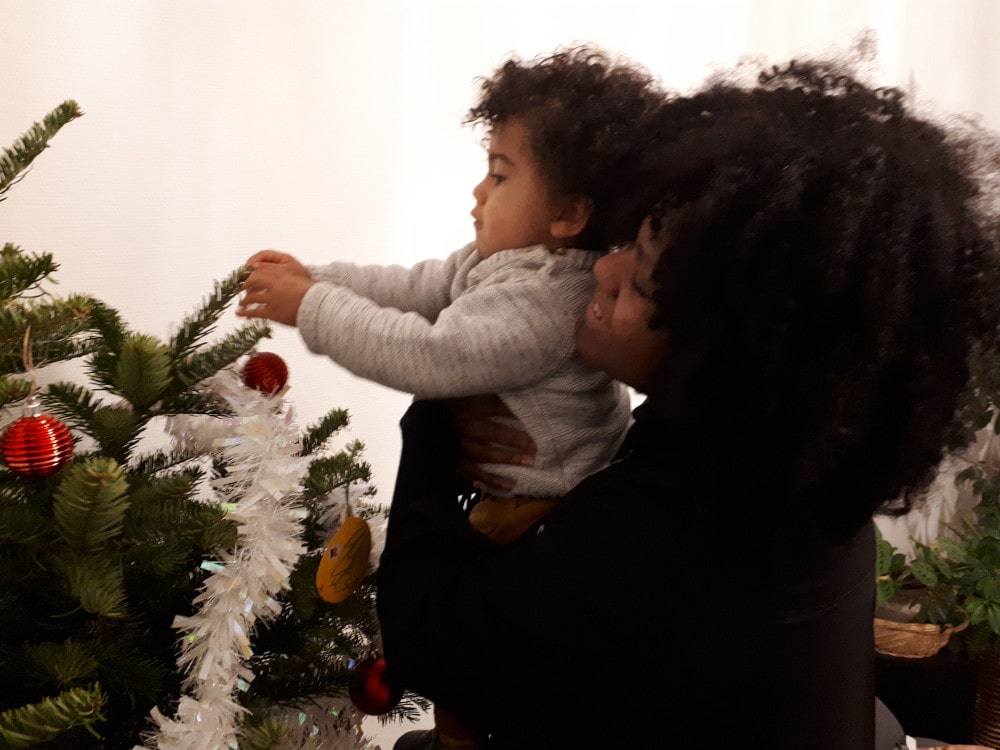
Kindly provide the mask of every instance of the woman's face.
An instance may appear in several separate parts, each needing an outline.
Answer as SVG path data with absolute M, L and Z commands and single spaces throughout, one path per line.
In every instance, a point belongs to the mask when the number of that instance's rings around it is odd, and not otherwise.
M 584 361 L 642 392 L 666 354 L 668 334 L 664 329 L 651 330 L 648 326 L 654 312 L 652 272 L 666 243 L 664 230 L 654 233 L 651 226 L 651 219 L 647 218 L 640 229 L 636 242 L 624 249 L 604 256 L 594 266 L 597 288 L 576 337 L 576 349 Z

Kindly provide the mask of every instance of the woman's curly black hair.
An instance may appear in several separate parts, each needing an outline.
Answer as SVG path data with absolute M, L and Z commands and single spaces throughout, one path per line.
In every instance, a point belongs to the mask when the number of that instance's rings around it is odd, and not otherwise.
M 648 116 L 662 103 L 665 94 L 656 77 L 640 65 L 614 56 L 590 44 L 556 50 L 553 54 L 525 61 L 513 55 L 489 76 L 479 79 L 479 100 L 468 112 L 464 123 L 484 126 L 487 130 L 516 116 L 528 127 L 535 164 L 555 197 L 583 195 L 593 200 L 594 208 L 586 229 L 574 245 L 579 248 L 602 251 L 633 238 L 645 208 L 634 202 L 635 171 L 645 146 L 643 135 Z
M 943 125 L 917 115 L 902 90 L 865 85 L 847 64 L 807 61 L 770 68 L 750 84 L 714 79 L 699 94 L 669 99 L 660 111 L 641 187 L 648 205 L 659 199 L 653 222 L 667 241 L 655 273 L 657 310 L 653 325 L 668 330 L 671 349 L 650 395 L 674 393 L 696 407 L 688 425 L 696 437 L 730 436 L 723 462 L 743 470 L 747 482 L 765 483 L 785 512 L 811 508 L 846 535 L 876 511 L 904 513 L 929 482 L 944 450 L 967 444 L 969 433 L 957 412 L 970 377 L 970 357 L 995 348 L 998 322 L 997 194 L 984 191 L 981 175 L 1000 170 L 995 136 L 960 119 Z M 697 364 L 693 375 L 672 375 L 671 361 L 684 353 Z

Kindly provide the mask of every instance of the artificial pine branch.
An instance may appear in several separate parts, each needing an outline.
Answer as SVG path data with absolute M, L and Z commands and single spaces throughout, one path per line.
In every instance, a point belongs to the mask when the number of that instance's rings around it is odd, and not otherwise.
M 45 115 L 41 123 L 35 123 L 10 147 L 0 154 L 0 201 L 6 200 L 6 194 L 12 185 L 19 181 L 19 177 L 43 151 L 47 146 L 48 142 L 64 125 L 83 114 L 75 101 L 67 100 Z
M 171 380 L 171 362 L 169 352 L 166 345 L 153 336 L 144 334 L 129 334 L 125 339 L 119 353 L 112 382 L 112 392 L 124 397 L 139 410 L 145 410 L 152 406 L 169 387 Z
M 98 453 L 110 458 L 122 465 L 128 464 L 133 450 L 140 439 L 143 431 L 150 419 L 149 415 L 138 411 L 128 403 L 120 403 L 116 405 L 102 405 L 94 410 L 89 421 L 89 432 L 98 443 Z
M 214 330 L 220 316 L 240 293 L 242 284 L 249 272 L 244 268 L 239 268 L 224 279 L 216 282 L 212 293 L 205 298 L 200 309 L 184 319 L 169 343 L 169 347 L 175 360 L 183 360 L 194 351 L 198 343 Z
M 211 505 L 195 501 L 199 483 L 204 479 L 204 471 L 198 466 L 187 466 L 182 469 L 166 475 L 155 476 L 148 474 L 136 473 L 131 492 L 132 504 L 135 508 L 126 521 L 126 533 L 131 535 L 148 522 L 150 532 L 161 531 L 166 524 L 172 528 L 182 521 L 187 512 L 188 502 L 177 503 L 178 500 L 187 501 L 194 507 L 212 508 Z M 150 518 L 150 510 L 153 506 L 162 508 L 164 512 L 154 518 Z
M 335 489 L 357 482 L 366 482 L 370 480 L 371 472 L 370 466 L 365 462 L 360 460 L 360 456 L 364 449 L 364 444 L 356 440 L 345 446 L 343 450 L 335 455 L 320 457 L 310 463 L 307 477 L 303 480 L 304 493 L 307 498 L 321 498 Z
M 316 653 L 316 660 L 297 656 L 271 660 L 268 664 L 254 663 L 255 671 L 258 675 L 250 689 L 249 704 L 253 706 L 255 697 L 266 697 L 266 704 L 279 705 L 293 705 L 301 700 L 302 696 L 313 697 L 336 695 L 343 690 L 349 679 L 349 670 L 346 664 L 323 664 Z M 292 674 L 296 675 L 294 686 L 287 677 Z
M 28 397 L 33 389 L 33 384 L 23 378 L 0 376 L 0 409 L 8 405 L 8 404 L 22 401 Z
M 186 390 L 195 386 L 225 367 L 234 363 L 260 340 L 271 335 L 270 326 L 265 323 L 254 321 L 229 334 L 214 344 L 191 355 L 174 365 L 172 386 L 164 394 L 164 409 L 169 411 L 174 400 Z
M 134 536 L 129 540 L 135 544 L 122 557 L 122 563 L 136 566 L 136 570 L 161 578 L 178 575 L 190 567 L 193 543 L 187 538 L 181 537 L 165 538 L 161 534 L 146 537 Z
M 36 704 L 0 713 L 0 748 L 27 748 L 49 740 L 70 728 L 82 726 L 96 735 L 91 725 L 104 719 L 100 711 L 108 700 L 98 684 L 70 689 L 53 698 L 46 698 Z
M 191 462 L 205 458 L 204 454 L 192 451 L 170 450 L 163 450 L 145 454 L 137 458 L 130 464 L 132 475 L 136 477 L 151 477 L 183 467 Z
M 306 428 L 303 433 L 299 455 L 304 456 L 311 455 L 324 447 L 329 439 L 347 425 L 349 421 L 349 415 L 346 409 L 334 409 L 321 418 L 319 422 Z
M 131 497 L 133 511 L 127 516 L 124 537 L 130 542 L 128 554 L 130 561 L 144 560 L 163 574 L 174 567 L 172 562 L 154 559 L 156 555 L 150 554 L 150 550 L 162 549 L 164 553 L 184 551 L 189 561 L 191 555 L 199 550 L 219 547 L 229 549 L 235 545 L 237 537 L 236 525 L 226 518 L 226 511 L 218 505 L 195 500 L 195 496 L 201 476 L 200 472 L 193 470 L 157 479 L 133 489 Z M 163 528 L 171 528 L 171 536 L 164 537 Z
M 290 739 L 291 732 L 286 724 L 264 719 L 260 723 L 245 727 L 241 736 L 240 745 L 241 750 L 281 750 Z
M 88 359 L 86 367 L 88 374 L 97 386 L 107 389 L 113 388 L 117 362 L 129 331 L 116 310 L 102 303 L 97 303 L 90 309 L 89 322 L 101 344 Z
M 129 639 L 102 640 L 94 645 L 95 657 L 105 678 L 105 688 L 120 695 L 132 696 L 135 702 L 154 703 L 163 692 L 164 686 L 175 676 L 163 666 L 165 662 L 153 655 L 125 644 L 142 643 L 143 633 L 136 628 L 125 627 L 124 631 L 128 632 Z
M 123 571 L 115 560 L 91 555 L 82 555 L 72 551 L 63 551 L 51 560 L 64 581 L 71 596 L 77 601 L 82 610 L 102 618 L 117 619 L 125 618 L 128 613 L 128 596 L 125 588 Z
M 93 458 L 73 465 L 65 473 L 54 494 L 53 513 L 56 527 L 65 543 L 72 549 L 82 552 L 94 551 L 121 534 L 124 516 L 129 506 L 128 487 L 125 470 L 112 459 L 104 458 Z
M 93 436 L 91 424 L 95 411 L 100 407 L 100 403 L 94 396 L 92 392 L 76 384 L 65 382 L 57 382 L 49 385 L 39 397 L 40 402 L 53 414 L 62 419 L 70 428 Z
M 161 416 L 188 415 L 198 415 L 214 417 L 224 417 L 231 416 L 232 412 L 228 405 L 215 394 L 208 391 L 189 390 L 173 396 L 169 396 L 157 405 L 156 413 Z
M 0 508 L 0 545 L 7 543 L 27 544 L 43 538 L 51 528 L 48 517 L 36 509 L 22 503 L 1 503 Z
M 42 367 L 48 363 L 73 358 L 89 352 L 93 347 L 92 336 L 86 335 L 91 327 L 89 321 L 90 309 L 94 302 L 91 297 L 76 295 L 65 299 L 46 297 L 44 301 L 28 305 L 21 302 L 9 302 L 0 309 L 0 350 L 4 353 L 0 362 L 1 372 L 25 372 L 22 352 L 25 333 L 29 332 L 32 359 L 34 367 Z
M 35 327 L 32 327 L 32 359 L 35 368 L 43 367 L 51 363 L 73 360 L 87 355 L 93 351 L 96 345 L 95 339 L 91 336 L 72 338 L 64 338 L 73 334 L 74 329 L 82 333 L 82 326 L 77 326 L 71 321 L 64 319 L 50 327 L 46 325 L 42 327 L 42 332 L 52 331 L 52 337 L 42 340 L 34 338 Z
M 34 254 L 27 254 L 18 245 L 7 242 L 0 251 L 0 301 L 5 301 L 22 296 L 26 292 L 35 287 L 42 281 L 50 276 L 58 267 L 50 253 Z
M 32 664 L 32 671 L 40 684 L 52 684 L 62 688 L 92 681 L 98 668 L 98 664 L 91 650 L 84 644 L 70 638 L 60 643 L 46 642 L 26 647 L 25 654 Z

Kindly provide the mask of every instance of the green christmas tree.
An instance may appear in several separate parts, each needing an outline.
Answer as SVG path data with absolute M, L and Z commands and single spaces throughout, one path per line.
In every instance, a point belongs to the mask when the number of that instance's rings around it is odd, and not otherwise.
M 45 289 L 58 267 L 50 254 L 31 254 L 8 242 L 0 255 L 0 399 L 8 425 L 0 445 L 0 709 L 0 748 L 242 748 L 369 748 L 360 730 L 361 713 L 348 700 L 352 666 L 378 651 L 370 560 L 354 560 L 354 591 L 334 604 L 319 597 L 316 580 L 327 541 L 349 518 L 381 520 L 383 513 L 371 500 L 370 473 L 357 440 L 334 452 L 326 445 L 349 421 L 339 408 L 300 433 L 281 394 L 247 378 L 246 361 L 271 329 L 257 321 L 209 342 L 220 316 L 239 293 L 242 268 L 220 283 L 168 340 L 132 331 L 113 308 L 86 295 L 56 296 Z M 0 202 L 62 126 L 82 115 L 76 102 L 66 101 L 33 126 L 0 157 Z M 53 364 L 82 361 L 88 382 L 37 382 Z M 426 705 L 408 694 L 383 719 L 412 718 Z

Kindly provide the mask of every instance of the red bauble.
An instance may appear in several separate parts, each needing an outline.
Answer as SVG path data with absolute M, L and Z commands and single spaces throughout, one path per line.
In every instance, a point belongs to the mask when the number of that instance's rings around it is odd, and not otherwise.
M 11 471 L 22 476 L 39 477 L 47 477 L 62 468 L 72 458 L 74 445 L 73 437 L 65 424 L 53 416 L 43 414 L 19 418 L 10 425 L 4 433 L 0 445 L 0 454 Z
M 376 715 L 387 713 L 399 703 L 403 691 L 392 686 L 386 679 L 386 663 L 384 658 L 369 657 L 356 665 L 352 671 L 349 682 L 349 694 L 353 704 L 365 714 Z
M 242 372 L 242 381 L 245 386 L 262 392 L 269 395 L 277 393 L 286 385 L 288 378 L 288 367 L 282 358 L 276 354 L 269 352 L 262 352 L 252 355 L 244 366 Z

